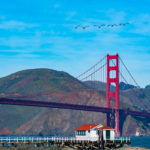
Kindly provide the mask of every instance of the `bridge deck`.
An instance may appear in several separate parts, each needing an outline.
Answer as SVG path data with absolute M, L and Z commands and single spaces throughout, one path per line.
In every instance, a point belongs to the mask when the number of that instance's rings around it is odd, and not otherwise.
M 44 107 L 54 108 L 65 109 L 79 110 L 86 111 L 100 112 L 105 113 L 112 113 L 112 109 L 110 108 L 103 107 L 91 106 L 86 105 L 70 104 L 60 103 L 52 102 L 36 101 L 30 100 L 14 99 L 4 98 L 0 98 L 0 104 L 15 105 L 29 106 Z M 125 115 L 139 116 L 146 117 L 150 117 L 150 113 L 146 112 L 132 111 L 128 109 L 124 110 L 123 109 L 119 109 L 119 111 Z

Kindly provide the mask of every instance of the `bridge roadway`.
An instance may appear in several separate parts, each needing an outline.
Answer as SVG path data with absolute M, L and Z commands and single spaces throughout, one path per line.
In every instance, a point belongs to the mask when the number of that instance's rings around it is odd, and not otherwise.
M 93 106 L 82 105 L 72 104 L 59 103 L 53 102 L 38 101 L 17 99 L 6 98 L 2 98 L 1 96 L 0 100 L 0 104 L 13 105 L 31 106 L 42 107 L 56 108 L 63 109 L 80 110 L 85 111 L 101 112 L 103 113 L 112 113 L 112 108 L 101 107 Z M 125 115 L 139 116 L 144 117 L 150 117 L 150 113 L 146 112 L 133 111 L 128 109 L 122 110 L 124 109 L 119 109 L 119 111 Z

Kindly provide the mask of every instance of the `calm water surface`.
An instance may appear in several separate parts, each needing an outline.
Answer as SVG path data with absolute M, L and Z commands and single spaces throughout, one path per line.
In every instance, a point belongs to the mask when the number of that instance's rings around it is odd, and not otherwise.
M 148 137 L 131 137 L 132 146 L 143 147 L 150 148 L 150 136 Z

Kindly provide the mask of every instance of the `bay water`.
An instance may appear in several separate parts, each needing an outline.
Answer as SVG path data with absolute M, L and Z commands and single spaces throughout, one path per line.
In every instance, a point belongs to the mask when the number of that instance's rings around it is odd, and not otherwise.
M 131 142 L 132 142 L 131 146 L 136 147 L 142 147 L 149 148 L 150 150 L 150 136 L 145 136 L 141 137 L 131 137 Z

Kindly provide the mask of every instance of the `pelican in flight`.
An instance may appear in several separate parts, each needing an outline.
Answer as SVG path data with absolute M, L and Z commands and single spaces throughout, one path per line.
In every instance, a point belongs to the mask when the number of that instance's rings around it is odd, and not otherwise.
M 106 25 L 104 24 L 101 25 L 102 27 Z
M 75 25 L 75 29 L 77 29 L 82 25 L 77 25 L 76 27 Z
M 89 27 L 90 26 L 82 26 L 82 29 L 85 29 Z

